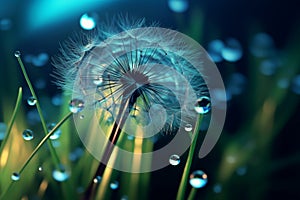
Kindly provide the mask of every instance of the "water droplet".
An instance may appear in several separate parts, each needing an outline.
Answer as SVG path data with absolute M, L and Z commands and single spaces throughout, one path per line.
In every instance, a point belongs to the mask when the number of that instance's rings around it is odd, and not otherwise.
M 84 115 L 80 115 L 79 119 L 80 117 L 80 119 L 84 119 Z
M 96 176 L 93 180 L 94 183 L 100 183 L 101 179 L 102 179 L 101 176 Z
M 61 182 L 65 181 L 69 178 L 70 174 L 65 170 L 63 166 L 61 166 L 60 169 L 57 169 L 52 172 L 52 176 L 56 181 Z
M 69 104 L 69 110 L 73 113 L 77 113 L 83 110 L 84 106 L 84 102 L 82 100 L 78 99 L 72 99 Z
M 213 188 L 213 191 L 216 193 L 221 193 L 222 189 L 222 185 L 220 184 L 215 184 Z
M 51 140 L 55 140 L 59 138 L 61 134 L 61 130 L 59 129 L 57 129 L 57 130 L 53 132 L 53 133 L 50 137 Z M 49 133 L 56 125 L 55 123 L 54 123 L 50 123 L 47 125 L 47 129 Z
M 230 62 L 235 62 L 239 60 L 242 56 L 242 49 L 241 45 L 238 40 L 237 40 L 233 38 L 230 38 L 225 41 L 225 46 L 222 50 L 222 57 L 226 60 Z
M 14 172 L 13 174 L 12 172 L 11 179 L 14 181 L 18 181 L 20 178 L 20 174 L 16 172 Z
M 85 13 L 87 14 L 83 14 L 80 19 L 80 25 L 83 29 L 87 30 L 91 30 L 95 28 L 97 21 L 97 19 L 98 17 L 96 13 L 89 14 Z
M 188 132 L 192 131 L 193 127 L 191 124 L 186 124 L 184 129 L 186 129 L 184 130 Z
M 4 138 L 6 134 L 7 127 L 5 123 L 1 122 L 0 123 L 0 140 L 1 142 Z
M 179 13 L 185 12 L 188 8 L 189 6 L 189 2 L 186 0 L 169 0 L 168 3 L 169 8 L 173 11 Z
M 110 183 L 110 187 L 112 190 L 116 190 L 119 186 L 119 182 L 118 181 L 114 181 Z
M 93 83 L 98 86 L 99 85 L 101 85 L 103 81 L 102 76 L 96 76 L 95 78 L 94 76 Z
M 174 154 L 170 156 L 169 161 L 170 164 L 175 166 L 179 164 L 180 162 L 180 157 L 178 155 Z
M 36 104 L 37 100 L 33 97 L 29 97 L 27 100 L 28 105 L 33 106 Z
M 24 140 L 29 141 L 33 139 L 34 137 L 33 131 L 30 130 L 30 129 L 26 129 L 24 130 L 22 135 Z
M 220 40 L 215 40 L 211 41 L 208 45 L 208 48 L 207 49 L 208 53 L 213 61 L 216 62 L 221 62 L 223 59 L 222 54 L 222 50 L 224 47 L 224 43 Z
M 200 188 L 204 187 L 207 183 L 207 176 L 204 172 L 200 170 L 198 170 L 194 171 L 190 176 L 190 178 L 189 182 L 192 187 L 196 188 Z
M 38 168 L 39 173 L 40 172 L 44 169 L 40 166 Z
M 259 57 L 267 57 L 273 55 L 275 52 L 275 47 L 273 39 L 271 36 L 265 33 L 257 33 L 253 38 L 250 45 L 250 51 L 254 56 Z
M 14 56 L 18 58 L 19 57 L 21 56 L 21 52 L 19 51 L 15 51 Z
M 210 111 L 211 107 L 211 105 L 210 98 L 206 96 L 202 96 L 204 97 L 200 97 L 195 104 L 194 110 L 195 109 L 197 113 L 202 114 L 208 113 Z
M 0 20 L 0 30 L 5 31 L 11 29 L 12 25 L 12 23 L 11 19 L 7 18 L 3 18 L 1 19 Z
M 293 79 L 292 81 L 291 90 L 296 94 L 300 94 L 300 75 L 296 75 Z

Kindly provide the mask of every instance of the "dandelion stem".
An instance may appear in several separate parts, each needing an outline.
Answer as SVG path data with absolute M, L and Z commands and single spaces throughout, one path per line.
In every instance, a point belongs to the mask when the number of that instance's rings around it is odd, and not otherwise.
M 18 62 L 21 68 L 23 74 L 28 86 L 33 97 L 36 101 L 36 106 L 39 116 L 41 120 L 42 125 L 45 136 L 46 135 L 48 134 L 48 130 L 47 129 L 44 117 L 43 118 L 42 110 L 40 106 L 39 101 L 31 83 L 31 82 L 28 76 L 24 65 L 20 56 L 18 57 L 17 58 Z M 58 167 L 60 163 L 60 160 L 51 142 L 49 140 L 48 143 L 51 155 L 53 159 L 55 165 Z
M 22 99 L 22 87 L 19 87 L 18 95 L 17 98 L 13 113 L 9 123 L 8 127 L 6 131 L 5 137 L 0 148 L 0 156 L 8 139 L 13 125 L 16 117 L 16 115 L 20 107 Z
M 204 115 L 199 115 L 194 131 L 193 135 L 194 135 L 191 146 L 190 147 L 188 156 L 186 164 L 184 170 L 181 180 L 177 195 L 176 200 L 183 200 L 185 196 L 186 186 L 187 186 L 187 182 L 189 175 L 193 157 L 197 142 L 198 134 L 199 136 L 200 127 L 203 116 Z
M 53 129 L 48 133 L 46 135 L 40 142 L 36 147 L 34 150 L 25 162 L 19 171 L 19 175 L 21 175 L 21 174 L 32 159 L 42 146 L 58 128 L 74 113 L 70 112 L 63 118 L 63 119 L 59 121 Z M 1 200 L 6 194 L 9 190 L 13 184 L 15 182 L 11 181 L 9 185 L 5 191 L 4 191 L 0 197 Z

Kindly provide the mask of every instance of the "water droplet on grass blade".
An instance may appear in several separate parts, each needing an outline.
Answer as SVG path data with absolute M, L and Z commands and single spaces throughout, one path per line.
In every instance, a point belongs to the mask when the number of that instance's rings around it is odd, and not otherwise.
M 193 172 L 190 176 L 190 178 L 189 183 L 190 183 L 192 187 L 196 188 L 200 188 L 204 187 L 207 183 L 207 176 L 204 172 L 200 170 L 197 170 Z
M 29 141 L 33 139 L 34 137 L 33 131 L 30 130 L 30 129 L 26 129 L 24 130 L 22 135 L 24 140 Z
M 36 104 L 37 100 L 33 97 L 29 97 L 27 100 L 28 105 L 33 106 Z
M 19 51 L 15 51 L 14 56 L 18 58 L 19 57 L 21 56 L 21 52 Z
M 175 155 L 171 155 L 169 159 L 169 163 L 174 166 L 178 165 L 180 162 L 180 157 L 178 155 L 174 154 Z
M 19 173 L 15 172 L 13 173 L 12 173 L 11 178 L 13 181 L 17 181 L 21 178 L 20 177 Z
M 78 99 L 72 99 L 69 104 L 69 110 L 73 113 L 77 113 L 82 111 L 84 107 L 84 102 L 82 100 Z
M 206 96 L 202 96 L 204 97 L 201 97 L 196 101 L 195 106 L 194 108 L 196 112 L 200 114 L 204 114 L 209 112 L 211 108 L 211 105 L 210 98 Z
M 50 137 L 51 140 L 55 140 L 59 138 L 61 134 L 61 130 L 59 129 L 57 129 L 57 130 L 53 132 L 53 133 Z M 48 132 L 49 132 L 57 125 L 55 123 L 51 123 L 47 125 Z
M 184 130 L 188 132 L 192 131 L 193 127 L 191 124 L 186 124 L 184 129 L 186 129 Z

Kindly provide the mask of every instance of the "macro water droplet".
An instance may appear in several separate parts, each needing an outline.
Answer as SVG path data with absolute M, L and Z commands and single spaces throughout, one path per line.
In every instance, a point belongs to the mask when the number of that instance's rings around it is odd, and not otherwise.
M 231 62 L 235 62 L 239 60 L 242 56 L 243 53 L 241 43 L 240 45 L 239 41 L 233 38 L 230 38 L 225 41 L 225 46 L 222 50 L 222 56 L 224 59 L 225 60 Z
M 173 11 L 179 13 L 185 12 L 188 8 L 189 7 L 189 3 L 188 0 L 169 0 L 168 3 L 169 8 Z
M 39 173 L 40 172 L 43 170 L 42 166 L 39 166 L 38 169 Z
M 85 30 L 91 30 L 95 28 L 97 21 L 98 16 L 97 15 L 96 13 L 88 14 L 86 13 L 82 15 L 80 19 L 80 26 Z
M 80 115 L 79 117 L 80 119 L 84 119 L 84 115 Z
M 77 113 L 83 110 L 84 106 L 84 101 L 83 101 L 79 99 L 72 99 L 69 104 L 69 110 L 73 113 Z
M 60 169 L 57 169 L 53 170 L 52 175 L 52 176 L 56 181 L 61 182 L 65 181 L 69 178 L 70 174 L 63 168 L 65 167 L 60 167 Z
M 61 134 L 61 130 L 59 129 L 57 129 L 57 130 L 53 132 L 53 133 L 50 137 L 51 140 L 55 140 L 59 138 Z M 50 123 L 47 125 L 47 129 L 49 133 L 56 125 L 55 123 L 54 123 Z
M 204 187 L 207 183 L 207 176 L 204 172 L 200 170 L 198 170 L 194 171 L 190 176 L 190 178 L 189 182 L 192 187 L 196 188 L 200 188 Z
M 21 56 L 21 52 L 19 51 L 15 51 L 14 56 L 18 58 L 19 57 Z
M 20 174 L 16 172 L 14 172 L 13 174 L 12 172 L 11 179 L 14 181 L 18 181 L 20 178 Z
M 29 129 L 26 129 L 24 130 L 22 135 L 24 140 L 29 141 L 33 139 L 34 137 L 33 131 Z
M 27 101 L 28 105 L 33 106 L 36 104 L 37 100 L 33 97 L 32 96 L 28 98 Z
M 1 122 L 0 123 L 0 140 L 1 142 L 4 138 L 6 134 L 7 127 L 5 123 Z
M 112 190 L 116 190 L 119 186 L 119 182 L 118 181 L 114 181 L 110 183 L 110 187 Z
M 207 51 L 209 55 L 214 62 L 221 62 L 223 60 L 222 53 L 222 49 L 224 48 L 224 44 L 223 41 L 219 40 L 215 40 L 211 41 L 208 45 Z
M 193 127 L 191 124 L 186 124 L 184 128 L 186 132 L 187 131 L 188 132 L 192 131 Z
M 102 76 L 95 76 L 93 80 L 93 83 L 98 86 L 102 84 L 103 81 Z
M 93 180 L 94 183 L 100 183 L 100 182 L 102 178 L 101 176 L 96 176 Z
M 180 157 L 178 155 L 174 154 L 172 155 L 171 155 L 169 159 L 169 163 L 174 166 L 178 165 L 180 162 Z
M 200 97 L 199 100 L 198 98 L 195 104 L 194 108 L 197 113 L 202 114 L 208 113 L 211 109 L 211 105 L 210 98 L 206 96 L 202 96 L 204 97 Z

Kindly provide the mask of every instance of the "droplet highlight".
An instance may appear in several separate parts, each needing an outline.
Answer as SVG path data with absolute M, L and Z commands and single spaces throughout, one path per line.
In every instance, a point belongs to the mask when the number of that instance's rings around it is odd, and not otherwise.
M 19 57 L 21 56 L 21 52 L 19 51 L 15 51 L 14 56 L 18 58 Z
M 93 180 L 94 183 L 100 183 L 101 179 L 102 179 L 101 176 L 96 176 Z
M 24 140 L 29 141 L 33 139 L 34 137 L 33 131 L 29 129 L 26 129 L 24 130 L 22 135 Z
M 80 19 L 80 26 L 85 30 L 91 30 L 95 28 L 97 22 L 97 18 L 98 18 L 96 14 L 95 13 L 89 14 L 85 13 L 87 14 L 83 14 Z
M 84 101 L 79 99 L 72 99 L 69 104 L 69 110 L 73 113 L 77 113 L 82 111 L 84 107 Z
M 184 128 L 185 130 L 185 131 L 189 132 L 193 130 L 193 126 L 190 124 L 186 124 Z
M 28 105 L 33 106 L 36 104 L 37 100 L 33 97 L 29 97 L 27 100 Z
M 20 178 L 20 174 L 16 172 L 14 172 L 13 174 L 12 172 L 11 179 L 14 181 L 18 181 Z
M 195 104 L 195 107 L 194 108 L 196 112 L 200 114 L 204 114 L 208 113 L 211 109 L 211 105 L 210 98 L 206 96 L 202 96 L 204 97 L 200 97 L 199 100 L 198 98 Z
M 205 173 L 201 170 L 197 170 L 195 171 L 190 175 L 190 179 L 189 182 L 192 187 L 196 188 L 200 188 L 204 187 L 207 183 L 207 177 L 206 173 Z
M 52 176 L 55 180 L 59 182 L 63 182 L 67 180 L 69 178 L 70 174 L 64 169 L 55 169 L 57 170 L 53 170 L 52 175 Z
M 178 165 L 180 162 L 180 157 L 178 155 L 174 154 L 172 155 L 171 155 L 169 159 L 169 163 L 174 166 Z

